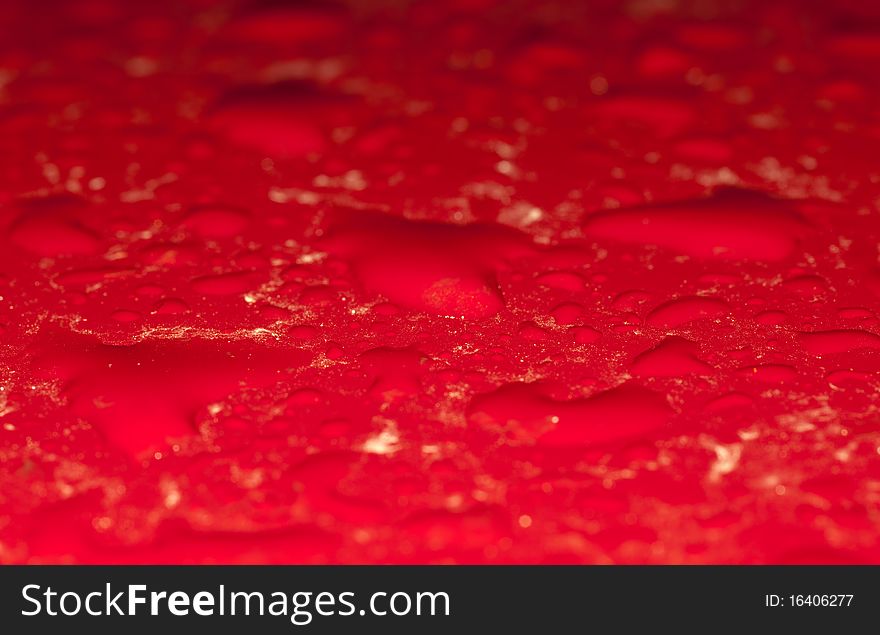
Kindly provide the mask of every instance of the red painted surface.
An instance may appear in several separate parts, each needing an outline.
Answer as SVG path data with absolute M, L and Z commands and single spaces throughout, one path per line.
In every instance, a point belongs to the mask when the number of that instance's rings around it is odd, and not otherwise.
M 0 562 L 878 562 L 880 513 L 880 207 L 880 13 L 863 3 L 591 2 L 473 0 L 278 4 L 86 0 L 0 5 L 0 391 Z

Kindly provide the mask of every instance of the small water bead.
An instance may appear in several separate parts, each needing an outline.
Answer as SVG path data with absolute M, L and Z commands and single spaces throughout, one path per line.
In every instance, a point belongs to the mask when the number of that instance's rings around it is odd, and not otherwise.
M 190 311 L 189 305 L 181 299 L 173 298 L 166 298 L 157 302 L 154 306 L 153 311 L 158 315 L 179 315 L 184 314 Z
M 71 412 L 96 424 L 110 442 L 133 458 L 162 445 L 169 439 L 190 437 L 195 433 L 192 416 L 197 407 L 224 397 L 238 387 L 241 380 L 246 378 L 255 385 L 280 379 L 281 373 L 299 357 L 295 352 L 259 348 L 226 341 L 149 342 L 122 346 L 104 345 L 89 337 L 53 332 L 44 335 L 34 353 L 37 369 L 62 378 L 64 395 L 69 400 Z M 162 398 L 143 400 L 145 392 Z
M 662 377 L 677 377 L 692 374 L 705 375 L 713 373 L 715 369 L 698 357 L 699 347 L 695 342 L 676 336 L 671 336 L 666 338 L 654 347 L 637 355 L 630 365 L 630 371 L 637 376 Z
M 374 215 L 367 218 L 361 214 L 362 221 L 350 222 L 347 230 L 331 232 L 323 243 L 327 250 L 354 263 L 353 271 L 367 289 L 403 306 L 436 314 L 478 319 L 492 316 L 502 308 L 503 300 L 494 278 L 510 259 L 531 255 L 533 251 L 526 239 L 515 232 L 481 225 L 459 227 L 434 223 L 415 222 Z
M 803 296 L 810 299 L 818 299 L 826 295 L 829 291 L 827 281 L 818 276 L 810 275 L 803 275 L 791 278 L 783 283 L 783 288 Z
M 789 382 L 797 378 L 799 374 L 795 368 L 789 365 L 779 364 L 762 364 L 742 368 L 737 371 L 741 376 L 762 382 L 771 383 L 782 383 Z
M 561 303 L 551 310 L 551 314 L 556 324 L 563 326 L 567 326 L 575 324 L 582 320 L 585 315 L 585 310 L 582 305 L 575 303 Z
M 734 150 L 729 143 L 721 139 L 707 138 L 687 138 L 681 140 L 675 144 L 675 151 L 682 158 L 688 160 L 708 163 L 718 165 L 723 165 L 729 161 L 733 155 Z
M 153 243 L 144 247 L 139 253 L 139 258 L 144 264 L 170 268 L 183 267 L 190 265 L 197 265 L 203 262 L 204 253 L 202 248 L 192 243 Z
M 554 289 L 576 293 L 581 292 L 586 288 L 587 284 L 583 277 L 573 272 L 563 271 L 546 272 L 536 277 L 536 281 L 539 285 Z
M 141 321 L 143 316 L 137 311 L 126 310 L 118 310 L 113 312 L 110 317 L 114 320 L 121 323 L 133 323 Z
M 275 157 L 286 158 L 301 158 L 325 152 L 331 146 L 330 130 L 336 126 L 350 124 L 349 97 L 324 92 L 315 86 L 302 82 L 288 82 L 269 86 L 255 86 L 240 89 L 225 96 L 217 103 L 209 117 L 209 125 L 234 144 L 246 146 Z
M 865 308 L 859 307 L 845 307 L 838 309 L 837 314 L 841 319 L 860 321 L 875 319 L 875 314 L 871 311 Z
M 284 308 L 271 305 L 267 305 L 259 307 L 259 315 L 265 320 L 269 322 L 284 321 L 289 319 L 293 316 L 290 311 Z
M 697 116 L 697 112 L 689 102 L 682 99 L 637 95 L 639 96 L 616 96 L 603 99 L 592 108 L 601 125 L 608 125 L 615 128 L 631 126 L 634 131 L 649 132 L 662 138 L 674 137 L 683 132 L 690 126 Z
M 323 394 L 319 390 L 311 388 L 300 388 L 291 393 L 287 400 L 287 404 L 292 408 L 296 408 L 318 404 L 322 402 Z
M 240 235 L 249 226 L 249 219 L 246 211 L 235 208 L 216 205 L 203 205 L 193 208 L 182 221 L 181 225 L 200 237 L 214 239 L 232 238 Z
M 320 329 L 307 325 L 298 325 L 289 328 L 286 332 L 287 336 L 295 340 L 314 340 L 320 335 Z
M 575 341 L 580 344 L 591 344 L 597 341 L 601 338 L 601 333 L 597 330 L 591 327 L 585 326 L 577 326 L 575 327 L 570 327 L 568 331 L 573 336 Z
M 847 369 L 832 371 L 826 375 L 826 379 L 829 385 L 839 389 L 854 386 L 861 387 L 865 386 L 870 382 L 876 378 L 876 374 L 851 370 Z
M 69 269 L 58 274 L 55 278 L 56 283 L 68 289 L 96 287 L 104 283 L 108 283 L 128 276 L 134 273 L 134 269 L 128 269 L 112 267 L 97 267 L 95 268 L 81 268 Z M 140 288 L 137 291 L 139 295 L 143 294 Z
M 784 311 L 772 310 L 763 311 L 755 315 L 755 321 L 761 324 L 773 326 L 782 325 L 790 322 L 790 317 Z
M 519 336 L 529 341 L 544 341 L 549 339 L 550 335 L 548 331 L 539 327 L 533 322 L 528 321 L 519 325 L 517 332 Z
M 67 197 L 49 197 L 44 199 L 35 199 L 20 205 L 21 211 L 9 228 L 9 237 L 13 243 L 29 252 L 43 256 L 68 256 L 96 254 L 100 249 L 100 239 L 97 233 L 83 224 L 79 217 L 84 213 L 82 201 Z
M 610 306 L 616 310 L 630 312 L 635 311 L 651 299 L 652 295 L 649 292 L 640 290 L 633 290 L 618 294 L 614 299 Z
M 550 76 L 555 73 L 563 76 L 567 73 L 571 73 L 583 70 L 586 59 L 585 51 L 569 44 L 552 40 L 538 40 L 530 42 L 523 46 L 510 57 L 505 73 L 514 83 L 526 86 L 535 86 L 552 80 Z
M 545 396 L 541 387 L 533 384 L 509 384 L 491 393 L 475 397 L 468 409 L 468 418 L 478 425 L 506 430 L 520 441 L 530 440 L 547 447 L 572 447 L 589 446 L 646 434 L 663 427 L 670 418 L 671 410 L 662 395 L 637 386 L 623 386 L 583 399 L 560 401 Z
M 863 349 L 880 349 L 880 336 L 870 332 L 856 329 L 838 329 L 805 333 L 800 334 L 800 341 L 805 350 L 816 355 L 838 354 Z
M 238 295 L 253 290 L 259 285 L 262 275 L 257 273 L 249 272 L 231 272 L 222 274 L 198 277 L 192 281 L 192 287 L 197 293 L 208 296 Z
M 310 285 L 301 290 L 298 296 L 299 302 L 303 305 L 319 308 L 332 306 L 337 304 L 339 300 L 339 292 L 331 286 L 327 285 Z
M 754 399 L 748 395 L 738 392 L 731 392 L 710 400 L 704 407 L 704 412 L 712 414 L 719 413 L 723 413 L 727 411 L 736 410 L 749 407 L 754 405 Z
M 636 65 L 640 73 L 647 77 L 656 78 L 662 78 L 669 77 L 682 78 L 687 70 L 692 67 L 693 61 L 689 55 L 671 46 L 657 45 L 648 48 L 639 55 Z
M 651 311 L 646 318 L 646 323 L 652 326 L 675 327 L 683 325 L 693 321 L 719 317 L 728 314 L 730 309 L 726 302 L 713 298 L 694 296 L 671 300 L 662 304 Z
M 806 226 L 790 203 L 753 193 L 736 191 L 724 191 L 706 199 L 660 204 L 591 214 L 586 219 L 583 230 L 590 236 L 624 242 L 653 245 L 701 258 L 720 259 L 749 259 L 773 261 L 785 259 L 795 251 L 799 238 L 806 230 Z
M 375 305 L 372 309 L 377 315 L 385 317 L 391 317 L 400 315 L 401 311 L 399 307 L 389 302 L 383 302 Z

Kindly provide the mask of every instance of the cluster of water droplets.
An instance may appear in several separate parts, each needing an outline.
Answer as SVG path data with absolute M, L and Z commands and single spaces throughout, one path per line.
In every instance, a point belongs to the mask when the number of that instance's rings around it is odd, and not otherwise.
M 0 57 L 0 480 L 0 561 L 511 562 L 775 562 L 877 560 L 880 353 L 877 182 L 872 162 L 880 140 L 875 120 L 880 30 L 849 26 L 876 21 L 859 3 L 806 9 L 797 3 L 754 3 L 730 13 L 725 3 L 586 3 L 476 0 L 400 3 L 139 3 L 81 0 L 42 10 L 19 5 L 0 8 L 0 21 L 18 26 Z

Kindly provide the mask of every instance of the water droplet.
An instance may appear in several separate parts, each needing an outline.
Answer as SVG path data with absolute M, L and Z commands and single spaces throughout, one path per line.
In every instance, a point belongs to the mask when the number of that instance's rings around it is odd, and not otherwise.
M 650 312 L 646 319 L 647 324 L 652 326 L 675 327 L 683 325 L 693 321 L 724 316 L 730 309 L 724 301 L 712 298 L 694 296 L 672 300 L 661 305 Z
M 661 341 L 657 346 L 636 356 L 630 366 L 631 372 L 637 376 L 671 377 L 692 374 L 706 375 L 712 373 L 714 369 L 698 357 L 699 349 L 697 343 L 675 336 L 670 336 Z
M 784 259 L 795 251 L 798 239 L 805 231 L 806 225 L 788 203 L 754 193 L 726 190 L 706 199 L 654 205 L 591 214 L 586 219 L 584 230 L 588 235 L 617 241 L 661 246 L 667 249 L 701 258 L 750 259 L 773 261 Z
M 568 448 L 585 447 L 652 433 L 665 425 L 671 416 L 671 410 L 661 395 L 637 386 L 626 385 L 587 398 L 564 401 L 554 400 L 542 394 L 541 387 L 533 384 L 509 384 L 493 392 L 475 397 L 469 408 L 469 419 L 475 424 L 505 430 L 519 440 L 534 440 L 541 445 L 549 447 Z
M 833 330 L 802 333 L 800 337 L 802 345 L 806 351 L 817 355 L 838 354 L 863 349 L 880 349 L 880 337 L 867 331 L 838 329 Z

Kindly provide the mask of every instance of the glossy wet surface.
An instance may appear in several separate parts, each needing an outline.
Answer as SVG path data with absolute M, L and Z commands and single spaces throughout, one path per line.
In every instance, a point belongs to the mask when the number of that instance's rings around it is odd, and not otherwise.
M 724 2 L 499 2 L 475 0 L 278 4 L 87 0 L 61 3 L 6 2 L 0 14 L 0 185 L 0 562 L 877 562 L 880 489 L 880 167 L 880 14 L 861 3 L 748 3 L 734 11 Z

